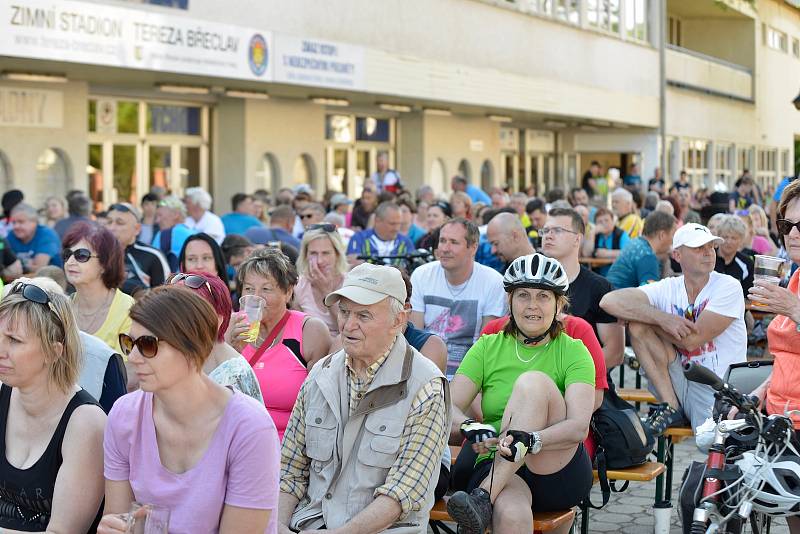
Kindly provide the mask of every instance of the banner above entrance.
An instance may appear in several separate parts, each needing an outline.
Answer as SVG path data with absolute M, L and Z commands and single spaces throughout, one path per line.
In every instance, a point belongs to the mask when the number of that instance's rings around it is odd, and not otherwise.
M 51 60 L 240 79 L 272 81 L 273 77 L 272 62 L 272 33 L 264 30 L 239 27 L 164 13 L 99 4 L 73 1 L 17 0 L 0 0 L 0 55 Z
M 364 49 L 358 46 L 329 41 L 303 38 L 277 33 L 275 33 L 275 62 L 274 71 L 275 81 L 293 84 L 354 90 L 363 90 L 365 86 L 364 65 Z

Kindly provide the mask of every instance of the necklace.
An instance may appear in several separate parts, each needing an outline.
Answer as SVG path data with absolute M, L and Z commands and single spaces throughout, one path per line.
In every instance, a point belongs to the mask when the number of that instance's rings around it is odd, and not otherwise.
M 473 266 L 473 270 L 468 279 L 461 285 L 460 289 L 456 292 L 453 291 L 453 287 L 449 282 L 445 275 L 445 281 L 447 288 L 451 295 L 454 300 L 464 292 L 469 284 L 473 275 L 475 270 Z
M 535 359 L 539 354 L 538 350 L 530 359 L 526 360 L 525 360 L 521 357 L 518 349 L 520 342 L 516 340 L 515 341 L 515 349 L 516 357 L 523 363 L 529 363 Z M 550 341 L 549 341 L 544 345 L 541 347 L 547 347 L 545 346 L 549 345 Z

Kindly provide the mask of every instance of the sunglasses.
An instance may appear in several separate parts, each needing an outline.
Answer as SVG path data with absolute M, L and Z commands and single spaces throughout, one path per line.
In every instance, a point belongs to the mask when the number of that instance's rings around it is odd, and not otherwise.
M 316 214 L 312 213 L 305 213 L 307 214 L 302 214 L 299 216 L 301 220 L 309 219 L 313 217 Z
M 781 235 L 787 235 L 791 232 L 792 228 L 797 228 L 800 232 L 800 221 L 796 222 L 792 222 L 786 219 L 777 219 L 776 224 L 778 231 Z
M 121 333 L 118 337 L 119 343 L 122 351 L 125 356 L 129 356 L 135 346 L 137 348 L 142 356 L 149 359 L 155 357 L 158 352 L 159 341 L 157 337 L 150 335 L 144 335 L 134 339 L 129 334 Z
M 120 203 L 116 203 L 109 206 L 108 211 L 109 212 L 113 211 L 117 211 L 129 213 L 133 213 L 132 212 L 126 205 Z
M 308 231 L 316 230 L 320 229 L 327 233 L 333 233 L 337 231 L 335 224 L 325 223 L 316 224 L 309 226 Z
M 174 285 L 182 281 L 186 287 L 193 289 L 198 289 L 205 285 L 211 295 L 212 293 L 211 287 L 206 278 L 202 276 L 194 274 L 178 273 L 169 280 L 169 285 Z
M 84 248 L 80 248 L 75 250 L 67 249 L 63 249 L 62 257 L 65 264 L 73 255 L 75 257 L 76 261 L 80 263 L 84 263 L 88 262 L 92 258 L 97 258 L 99 255 L 93 255 L 89 249 Z
M 49 296 L 45 290 L 33 284 L 29 284 L 22 282 L 17 282 L 12 287 L 11 294 L 20 294 L 27 300 L 39 304 L 48 306 L 51 311 L 58 317 L 58 316 Z

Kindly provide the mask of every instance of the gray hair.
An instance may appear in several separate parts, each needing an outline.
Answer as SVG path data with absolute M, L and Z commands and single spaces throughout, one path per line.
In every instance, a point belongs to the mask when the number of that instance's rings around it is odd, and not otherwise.
M 712 216 L 708 221 L 706 226 L 714 235 L 718 226 L 724 218 L 728 216 L 728 214 L 722 213 L 717 213 Z
M 15 206 L 12 210 L 10 214 L 12 216 L 18 213 L 24 214 L 27 218 L 32 219 L 38 219 L 38 211 L 32 206 L 26 203 L 21 202 Z
M 715 234 L 718 235 L 728 232 L 732 232 L 737 234 L 744 238 L 747 234 L 747 228 L 745 224 L 738 216 L 732 215 L 725 215 L 717 225 Z
M 320 203 L 312 202 L 302 208 L 302 211 L 310 210 L 315 212 L 319 214 L 325 214 L 325 208 Z
M 571 209 L 573 208 L 569 203 L 568 201 L 561 199 L 557 200 L 551 204 L 550 209 Z
M 674 207 L 669 201 L 665 200 L 659 200 L 655 206 L 654 211 L 662 212 L 667 213 L 674 216 Z
M 213 200 L 210 194 L 200 187 L 191 187 L 187 189 L 186 188 L 185 197 L 186 198 L 205 210 L 210 210 L 212 205 Z
M 622 188 L 618 188 L 611 194 L 612 198 L 617 198 L 625 200 L 632 202 L 633 201 L 633 197 L 630 191 Z
M 346 224 L 345 217 L 338 213 L 334 212 L 329 212 L 323 219 L 324 222 L 333 224 L 339 227 L 344 227 Z
M 396 203 L 392 201 L 384 201 L 378 205 L 375 211 L 375 218 L 383 220 L 387 215 L 390 210 L 398 210 L 399 212 L 400 207 Z
M 397 316 L 405 310 L 405 304 L 397 299 L 392 297 L 388 297 L 390 312 L 393 319 L 399 317 Z

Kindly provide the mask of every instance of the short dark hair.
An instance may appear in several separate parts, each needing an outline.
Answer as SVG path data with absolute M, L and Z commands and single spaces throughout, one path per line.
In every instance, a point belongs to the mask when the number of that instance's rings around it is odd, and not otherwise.
M 73 194 L 67 198 L 68 212 L 70 215 L 77 216 L 88 217 L 91 212 L 91 201 L 88 196 L 82 193 L 78 194 Z
M 546 193 L 546 199 L 548 203 L 552 203 L 558 200 L 564 200 L 564 191 L 559 188 L 554 188 Z
M 457 182 L 463 185 L 467 185 L 468 183 L 467 179 L 465 177 L 458 175 L 452 176 L 452 180 Z
M 597 160 L 593 160 L 592 162 L 591 160 L 590 166 L 600 166 L 599 162 Z
M 583 236 L 585 232 L 585 224 L 582 218 L 578 212 L 571 208 L 552 208 L 548 213 L 548 217 L 570 217 L 573 231 Z
M 661 231 L 669 231 L 677 224 L 677 219 L 672 215 L 668 213 L 660 211 L 653 211 L 645 218 L 642 233 L 645 236 L 654 236 Z
M 440 229 L 440 231 L 446 226 L 455 224 L 460 225 L 465 229 L 466 233 L 465 237 L 467 246 L 472 246 L 478 243 L 480 238 L 480 231 L 475 223 L 462 217 L 458 217 L 449 220 L 444 223 Z
M 233 256 L 237 256 L 241 254 L 249 247 L 253 246 L 253 244 L 246 236 L 239 234 L 228 234 L 223 240 L 220 247 L 221 249 L 226 263 L 230 263 L 230 261 Z
M 411 213 L 417 213 L 416 203 L 407 195 L 402 195 L 397 198 L 395 202 L 399 206 L 404 206 L 408 208 Z
M 494 209 L 490 208 L 483 216 L 483 223 L 488 224 L 493 218 L 502 213 L 508 213 L 512 214 L 517 215 L 517 211 L 513 208 L 508 206 Z
M 231 199 L 232 208 L 233 212 L 237 210 L 240 204 L 249 199 L 253 198 L 252 196 L 245 193 L 235 193 Z
M 546 213 L 546 208 L 545 203 L 541 198 L 535 198 L 527 202 L 525 210 L 528 215 L 538 210 Z
M 607 208 L 605 207 L 601 207 L 596 210 L 594 217 L 595 222 L 596 221 L 598 217 L 605 216 L 610 216 L 613 221 L 614 216 L 613 212 Z
M 118 288 L 123 282 L 125 278 L 124 256 L 122 247 L 113 234 L 107 229 L 94 222 L 87 222 L 81 221 L 73 225 L 65 235 L 62 244 L 64 249 L 70 248 L 80 241 L 85 239 L 93 249 L 103 270 L 101 278 L 106 288 L 111 289 Z
M 272 209 L 269 213 L 270 219 L 270 225 L 274 220 L 279 221 L 277 220 L 287 221 L 294 220 L 295 214 L 294 209 L 289 205 L 285 204 L 281 204 Z

